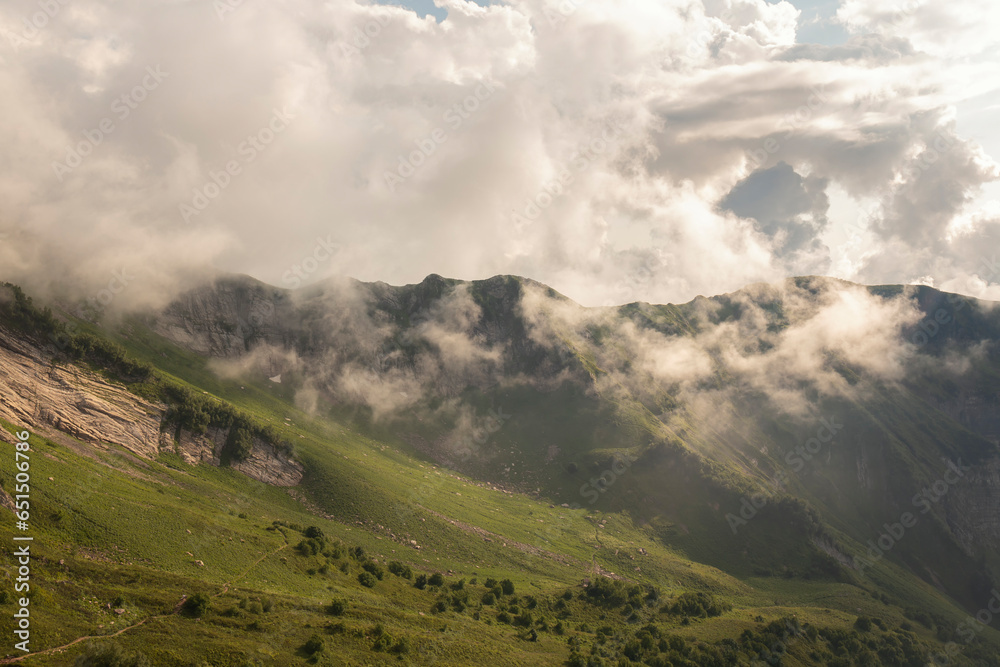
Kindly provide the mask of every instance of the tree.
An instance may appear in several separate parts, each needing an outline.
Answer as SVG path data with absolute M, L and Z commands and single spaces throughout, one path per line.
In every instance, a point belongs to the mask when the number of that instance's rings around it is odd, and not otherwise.
M 247 460 L 251 457 L 253 450 L 253 440 L 249 431 L 239 427 L 234 427 L 230 437 L 231 441 L 230 448 L 230 452 L 232 459 L 238 462 L 242 462 Z
M 428 584 L 435 586 L 440 586 L 444 584 L 443 576 L 439 573 L 433 573 L 428 580 Z
M 510 595 L 514 594 L 515 589 L 512 581 L 508 579 L 504 579 L 500 584 L 501 589 L 504 595 Z

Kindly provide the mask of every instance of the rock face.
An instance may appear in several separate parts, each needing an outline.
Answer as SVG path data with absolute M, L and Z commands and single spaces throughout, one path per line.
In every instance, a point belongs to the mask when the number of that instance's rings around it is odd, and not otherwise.
M 304 469 L 298 462 L 284 456 L 269 443 L 254 437 L 252 454 L 246 461 L 229 463 L 231 467 L 257 480 L 277 486 L 293 486 L 298 484 L 302 477 Z M 206 463 L 217 466 L 221 465 L 222 452 L 229 434 L 229 429 L 209 428 L 205 434 L 195 434 L 182 430 L 176 446 L 176 450 L 188 464 Z
M 290 343 L 294 335 L 290 323 L 299 321 L 294 315 L 290 297 L 285 291 L 252 281 L 235 278 L 223 278 L 210 285 L 187 292 L 157 317 L 153 327 L 156 332 L 179 345 L 204 356 L 230 358 L 243 356 L 255 342 Z
M 967 428 L 979 434 L 995 444 L 1000 445 L 1000 395 L 990 396 L 977 395 L 971 392 L 961 392 L 958 396 L 946 402 L 942 401 L 933 402 L 936 407 L 947 414 Z
M 984 546 L 996 552 L 1000 552 L 1000 459 L 992 458 L 973 467 L 949 495 L 946 499 L 948 509 L 947 516 L 948 523 L 957 538 L 967 552 L 973 553 L 976 546 Z
M 64 433 L 84 443 L 98 447 L 117 445 L 142 458 L 153 459 L 162 451 L 177 451 L 188 463 L 218 465 L 228 434 L 228 430 L 210 429 L 204 436 L 181 431 L 176 444 L 171 433 L 162 432 L 161 428 L 166 411 L 166 405 L 147 401 L 91 372 L 71 364 L 57 364 L 37 345 L 13 334 L 0 326 L 0 419 L 42 434 Z M 281 486 L 293 486 L 302 479 L 303 469 L 299 463 L 283 456 L 265 441 L 255 439 L 249 460 L 231 466 L 258 481 Z M 0 428 L 0 440 L 13 441 L 6 432 Z
M 0 417 L 16 425 L 23 425 L 34 431 L 52 428 L 89 444 L 114 443 L 144 458 L 154 458 L 159 450 L 160 426 L 166 406 L 150 403 L 120 387 L 111 384 L 99 376 L 72 365 L 57 365 L 39 348 L 0 328 Z

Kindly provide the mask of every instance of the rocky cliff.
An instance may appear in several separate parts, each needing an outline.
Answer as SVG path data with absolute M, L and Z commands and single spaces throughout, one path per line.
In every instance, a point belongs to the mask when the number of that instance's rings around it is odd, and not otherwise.
M 162 451 L 177 451 L 190 463 L 220 464 L 220 454 L 229 433 L 216 429 L 201 436 L 181 431 L 176 444 L 171 433 L 164 433 L 162 428 L 167 406 L 149 402 L 95 373 L 70 363 L 60 363 L 39 343 L 28 340 L 0 326 L 0 419 L 71 446 L 82 444 L 100 448 L 119 445 L 140 458 L 153 459 Z M 255 438 L 251 458 L 232 467 L 260 481 L 281 486 L 293 486 L 301 480 L 303 469 L 299 463 L 280 454 L 268 443 Z M 9 434 L 0 428 L 0 438 L 10 442 Z

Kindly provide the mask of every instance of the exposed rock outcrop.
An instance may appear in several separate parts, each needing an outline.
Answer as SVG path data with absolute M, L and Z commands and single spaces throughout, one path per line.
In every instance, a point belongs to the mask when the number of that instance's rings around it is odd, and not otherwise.
M 178 451 L 187 463 L 219 465 L 228 434 L 228 429 L 211 429 L 201 436 L 182 430 L 175 444 L 172 430 L 165 432 L 161 430 L 166 412 L 166 405 L 148 401 L 90 371 L 68 363 L 55 363 L 50 355 L 39 346 L 0 327 L 0 418 L 43 435 L 66 434 L 84 443 L 99 447 L 117 444 L 143 459 L 153 459 L 162 451 Z M 272 445 L 258 438 L 254 440 L 250 459 L 231 466 L 256 480 L 280 486 L 293 486 L 302 479 L 303 466 L 275 449 Z M 0 439 L 13 443 L 13 438 L 0 428 Z
M 96 445 L 111 443 L 119 445 L 144 458 L 153 458 L 158 454 L 160 426 L 165 412 L 165 406 L 147 401 L 91 372 L 79 368 L 71 364 L 57 365 L 39 348 L 0 328 L 0 418 L 35 431 L 51 428 L 66 433 L 83 442 Z
M 254 438 L 251 456 L 246 461 L 228 463 L 231 467 L 255 479 L 277 486 L 294 486 L 301 481 L 304 469 L 298 462 L 284 455 L 269 443 L 259 438 Z M 229 429 L 209 428 L 205 434 L 195 434 L 182 430 L 176 445 L 177 452 L 190 464 L 206 463 L 217 466 L 221 465 L 223 450 L 229 434 Z
M 1000 553 L 1000 459 L 993 458 L 975 466 L 965 474 L 965 478 L 950 491 L 946 499 L 947 507 L 947 521 L 958 540 L 969 553 L 974 553 L 976 547 L 984 547 Z

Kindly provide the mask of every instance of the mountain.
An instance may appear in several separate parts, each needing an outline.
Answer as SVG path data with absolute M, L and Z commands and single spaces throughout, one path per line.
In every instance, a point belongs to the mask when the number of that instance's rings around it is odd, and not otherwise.
M 31 428 L 36 466 L 55 473 L 48 491 L 38 471 L 46 549 L 40 593 L 57 611 L 35 636 L 41 648 L 114 627 L 148 618 L 109 645 L 146 653 L 158 664 L 285 664 L 478 663 L 523 664 L 922 664 L 948 650 L 952 664 L 996 664 L 997 634 L 989 625 L 1000 596 L 1000 308 L 922 286 L 865 286 L 808 276 L 681 304 L 584 308 L 542 284 L 509 275 L 468 283 L 433 275 L 416 285 L 398 287 L 339 278 L 290 292 L 241 276 L 225 276 L 182 295 L 165 309 L 90 323 L 71 308 L 41 309 L 11 285 L 0 300 L 0 420 L 11 434 Z M 124 574 L 144 596 L 111 610 L 89 609 L 86 600 L 109 598 Z M 170 606 L 197 589 L 216 595 L 202 621 L 189 620 Z M 168 627 L 193 638 L 190 647 L 169 646 L 156 634 Z M 412 585 L 417 572 L 442 575 L 441 584 Z M 516 593 L 484 585 L 486 579 L 509 579 Z M 24 664 L 69 664 L 59 657 L 29 658 Z M 65 584 L 67 569 L 82 575 L 77 583 Z

